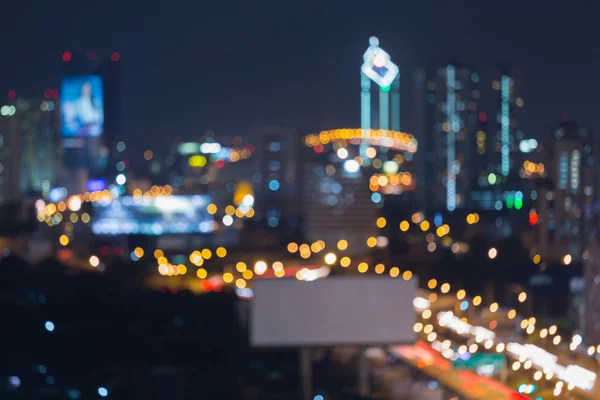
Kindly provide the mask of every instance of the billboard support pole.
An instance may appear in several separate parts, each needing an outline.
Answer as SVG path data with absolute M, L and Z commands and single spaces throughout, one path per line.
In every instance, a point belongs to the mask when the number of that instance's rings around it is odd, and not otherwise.
M 311 349 L 306 347 L 300 348 L 300 363 L 301 385 L 302 400 L 312 400 L 312 370 Z
M 367 398 L 369 395 L 369 379 L 368 364 L 366 356 L 366 348 L 361 346 L 358 350 L 358 379 L 359 395 L 363 398 Z

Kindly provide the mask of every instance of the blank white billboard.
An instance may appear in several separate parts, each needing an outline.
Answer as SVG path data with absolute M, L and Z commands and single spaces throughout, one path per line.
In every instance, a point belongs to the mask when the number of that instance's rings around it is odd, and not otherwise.
M 379 345 L 413 343 L 416 338 L 413 328 L 416 318 L 413 303 L 416 293 L 417 284 L 415 278 L 409 281 L 375 276 L 374 277 L 331 277 L 310 282 L 300 281 L 294 279 L 258 280 L 254 282 L 254 297 L 252 301 L 250 335 L 251 345 L 259 347 L 288 347 L 342 345 Z

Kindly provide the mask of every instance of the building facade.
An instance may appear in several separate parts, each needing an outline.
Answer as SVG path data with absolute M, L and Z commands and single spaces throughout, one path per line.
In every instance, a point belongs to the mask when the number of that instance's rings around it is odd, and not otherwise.
M 450 64 L 437 69 L 426 81 L 426 116 L 425 133 L 419 143 L 421 153 L 419 157 L 425 157 L 425 173 L 421 174 L 424 178 L 427 190 L 430 194 L 427 201 L 427 207 L 430 211 L 437 210 L 453 211 L 466 206 L 468 198 L 472 171 L 469 167 L 477 154 L 476 135 L 478 124 L 478 103 L 480 98 L 479 75 L 467 68 L 456 64 Z

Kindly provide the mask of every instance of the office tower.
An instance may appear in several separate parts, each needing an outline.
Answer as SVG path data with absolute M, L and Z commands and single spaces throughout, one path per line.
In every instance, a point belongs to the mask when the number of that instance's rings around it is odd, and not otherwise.
M 580 128 L 576 122 L 569 120 L 563 120 L 552 130 L 550 140 L 554 141 L 547 163 L 549 184 L 538 193 L 538 202 L 539 222 L 537 227 L 539 250 L 542 260 L 567 264 L 579 261 L 587 244 L 597 239 L 597 226 L 600 219 L 600 210 L 598 206 L 596 190 L 600 181 L 597 161 L 594 157 L 596 146 L 590 139 L 589 131 Z
M 426 126 L 425 143 L 420 145 L 421 157 L 425 156 L 427 160 L 425 178 L 430 194 L 427 200 L 427 211 L 442 210 L 453 211 L 466 205 L 470 188 L 471 174 L 478 172 L 469 167 L 477 149 L 476 136 L 478 120 L 478 103 L 480 96 L 478 74 L 465 67 L 455 64 L 449 64 L 439 69 L 426 81 L 427 91 Z
M 11 104 L 2 106 L 0 118 L 0 205 L 19 200 L 21 196 L 20 174 L 21 166 L 21 144 L 19 130 L 18 118 L 16 115 L 16 107 Z
M 337 162 L 330 162 L 324 157 L 319 159 L 314 158 L 304 164 L 302 173 L 303 219 L 303 229 L 305 238 L 310 242 L 321 240 L 333 244 L 342 239 L 348 240 L 350 251 L 360 254 L 367 250 L 366 242 L 367 238 L 377 235 L 377 228 L 375 222 L 379 213 L 378 209 L 372 200 L 372 194 L 369 188 L 367 172 L 363 169 L 352 159 L 344 161 L 332 159 Z
M 47 197 L 52 186 L 56 180 L 58 157 L 57 135 L 58 123 L 58 107 L 57 94 L 55 90 L 46 90 L 45 97 L 32 99 L 20 98 L 15 98 L 10 104 L 2 106 L 0 120 L 0 136 L 0 157 L 2 180 L 0 191 L 4 200 L 18 200 L 24 195 L 29 195 L 33 194 Z
M 515 161 L 515 154 L 518 154 L 519 145 L 520 141 L 524 139 L 524 133 L 521 129 L 519 122 L 520 112 L 524 105 L 524 99 L 518 95 L 517 74 L 511 69 L 505 68 L 500 73 L 499 79 L 492 82 L 492 86 L 497 98 L 496 104 L 497 108 L 495 124 L 496 128 L 495 136 L 496 170 L 491 172 L 497 173 L 503 176 L 508 176 L 517 162 L 522 160 L 518 156 Z M 516 164 L 516 169 L 520 166 Z
M 265 220 L 268 226 L 273 228 L 279 226 L 282 220 L 293 226 L 297 225 L 297 217 L 300 212 L 300 205 L 298 200 L 299 186 L 297 180 L 299 157 L 301 142 L 300 136 L 294 129 L 278 126 L 263 126 L 257 128 L 256 133 L 257 140 L 254 161 L 256 168 L 252 178 L 256 191 L 256 205 L 257 217 Z

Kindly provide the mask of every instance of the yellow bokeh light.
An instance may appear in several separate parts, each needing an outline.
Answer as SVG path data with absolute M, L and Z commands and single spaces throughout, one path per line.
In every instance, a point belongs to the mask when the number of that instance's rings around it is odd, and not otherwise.
M 375 272 L 378 274 L 383 274 L 381 273 L 385 272 L 385 266 L 382 264 L 377 264 L 375 267 Z
M 482 297 L 480 296 L 476 296 L 474 297 L 472 302 L 474 306 L 478 306 L 480 305 L 482 301 Z
M 475 218 L 473 214 L 469 214 L 466 218 L 466 222 L 469 224 L 474 224 L 475 222 Z
M 516 314 L 516 310 L 513 309 L 509 311 L 507 315 L 510 320 L 511 318 L 511 320 L 515 318 L 517 313 Z
M 242 289 L 246 287 L 246 281 L 243 279 L 240 278 L 236 280 L 235 284 L 237 288 Z
M 167 264 L 168 262 L 167 258 L 163 256 L 159 257 L 157 261 L 159 265 Z
M 527 294 L 525 292 L 521 292 L 518 297 L 518 301 L 522 303 L 527 300 Z
M 245 271 L 247 268 L 246 264 L 243 262 L 238 262 L 236 265 L 236 270 L 241 273 Z
M 135 247 L 134 253 L 136 257 L 140 258 L 144 256 L 144 251 L 141 247 L 137 247 L 136 249 Z
M 187 272 L 187 267 L 185 265 L 181 264 L 178 267 L 178 271 L 180 275 L 185 275 Z
M 412 272 L 410 271 L 405 271 L 403 274 L 403 279 L 406 281 L 410 280 L 412 277 Z
M 159 249 L 158 249 L 154 251 L 154 256 L 157 260 L 158 259 L 164 255 L 163 251 Z
M 493 313 L 497 312 L 499 307 L 497 303 L 492 303 L 489 308 L 491 310 L 489 311 Z
M 446 294 L 447 293 L 450 291 L 450 285 L 449 283 L 445 283 L 443 284 L 442 284 L 440 289 L 442 293 Z
M 385 218 L 383 217 L 381 217 L 377 219 L 376 223 L 378 228 L 383 228 L 385 227 L 387 222 Z
M 376 246 L 377 242 L 377 239 L 374 237 L 369 237 L 367 241 L 367 245 L 372 248 Z
M 534 264 L 539 264 L 541 260 L 541 256 L 539 254 L 535 254 L 537 255 L 534 255 L 533 260 Z
M 223 281 L 227 283 L 231 283 L 233 280 L 233 275 L 230 273 L 228 272 L 223 274 Z
M 276 277 L 280 278 L 285 276 L 285 270 L 283 269 L 278 269 L 280 270 L 275 270 L 274 274 L 275 274 Z
M 317 253 L 321 251 L 321 247 L 319 243 L 317 241 L 310 246 L 310 248 L 313 253 Z
M 224 247 L 220 247 L 216 249 L 216 255 L 221 258 L 223 258 L 227 255 L 227 251 Z
M 207 212 L 212 215 L 214 215 L 217 211 L 217 206 L 214 204 L 209 204 L 207 207 Z
M 230 205 L 225 208 L 225 213 L 230 216 L 233 216 L 235 213 L 235 207 L 231 205 Z
M 244 279 L 248 280 L 252 279 L 253 275 L 254 275 L 252 271 L 249 269 L 245 269 L 247 270 L 243 271 L 242 275 Z
M 90 221 L 90 217 L 89 214 L 85 213 L 84 212 L 81 216 L 81 221 L 85 224 L 86 224 Z
M 203 167 L 205 166 L 207 162 L 206 157 L 199 155 L 194 155 L 189 158 L 188 163 L 191 167 Z
M 207 271 L 203 268 L 199 268 L 196 273 L 198 278 L 203 279 L 205 279 L 207 276 Z
M 284 268 L 284 264 L 279 261 L 277 261 L 272 264 L 272 269 L 275 271 L 283 270 Z
M 366 150 L 366 154 L 368 158 L 373 158 L 375 157 L 377 153 L 375 149 L 376 148 L 370 147 Z
M 358 270 L 360 273 L 364 273 L 367 272 L 368 268 L 368 264 L 364 262 L 363 262 L 358 265 Z
M 410 225 L 408 221 L 402 221 L 399 226 L 400 230 L 404 232 L 405 232 L 409 229 Z
M 351 262 L 351 258 L 346 256 L 347 257 L 342 257 L 340 261 L 340 265 L 343 267 L 347 267 L 349 266 Z
M 296 243 L 292 242 L 288 244 L 287 248 L 288 252 L 292 253 L 296 253 L 298 250 L 298 245 Z
M 466 294 L 465 290 L 462 289 L 458 291 L 456 297 L 457 295 L 457 299 L 461 300 L 465 298 Z
M 400 272 L 400 271 L 398 267 L 394 267 L 392 268 L 391 268 L 389 273 L 392 278 L 395 278 L 399 276 Z
M 205 259 L 207 260 L 211 258 L 212 254 L 212 252 L 208 249 L 203 249 L 201 252 L 201 256 Z
M 435 288 L 437 285 L 437 280 L 435 279 L 430 279 L 428 283 L 428 288 L 431 289 L 435 289 Z
M 428 221 L 423 221 L 422 223 L 421 221 L 420 227 L 422 231 L 427 231 L 429 229 L 430 225 Z
M 69 243 L 69 238 L 65 235 L 61 235 L 59 239 L 60 244 L 63 246 L 67 246 Z
M 338 241 L 337 246 L 339 250 L 346 250 L 348 246 L 348 242 L 347 241 L 342 239 Z

